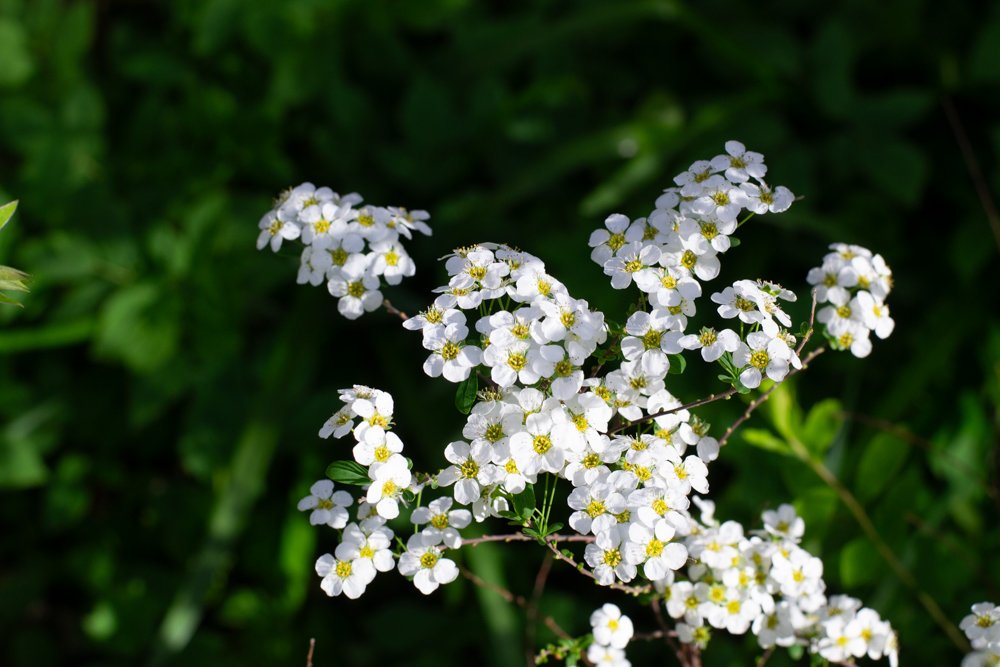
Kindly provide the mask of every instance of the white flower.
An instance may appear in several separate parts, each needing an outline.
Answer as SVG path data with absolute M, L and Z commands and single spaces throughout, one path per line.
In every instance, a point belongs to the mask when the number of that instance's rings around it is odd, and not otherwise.
M 456 322 L 449 324 L 442 330 L 436 332 L 424 341 L 424 346 L 433 352 L 425 361 L 423 367 L 426 374 L 431 377 L 438 377 L 443 375 L 448 381 L 457 383 L 467 379 L 473 367 L 477 366 L 482 360 L 482 349 L 464 343 L 468 330 L 463 319 L 462 323 Z
M 786 504 L 782 504 L 775 510 L 768 510 L 763 513 L 764 528 L 767 533 L 793 542 L 798 543 L 804 534 L 805 526 L 803 519 L 798 516 L 793 506 Z
M 672 542 L 675 532 L 666 520 L 660 519 L 655 522 L 652 528 L 638 522 L 631 523 L 628 527 L 628 542 L 625 548 L 625 559 L 635 565 L 643 564 L 643 575 L 651 581 L 660 581 L 672 575 L 673 571 L 680 569 L 687 561 L 688 552 L 685 546 L 676 542 Z
M 779 213 L 786 211 L 794 201 L 794 195 L 789 189 L 783 186 L 778 186 L 773 190 L 762 181 L 757 184 L 747 182 L 741 184 L 740 188 L 747 197 L 745 207 L 756 214 Z
M 713 362 L 719 359 L 726 352 L 734 353 L 741 343 L 739 336 L 733 330 L 727 329 L 718 332 L 714 328 L 703 327 L 697 335 L 691 334 L 682 337 L 678 342 L 681 348 L 690 350 L 701 349 L 701 356 L 707 362 Z
M 392 456 L 384 463 L 373 465 L 368 472 L 372 482 L 368 490 L 366 497 L 367 502 L 375 506 L 377 514 L 389 520 L 396 518 L 399 514 L 398 499 L 410 484 L 412 478 L 405 459 L 397 454 Z
M 860 313 L 865 326 L 872 330 L 878 338 L 885 339 L 891 334 L 894 328 L 894 321 L 889 315 L 888 307 L 874 298 L 869 291 L 859 291 L 851 305 L 852 310 L 856 308 Z
M 385 240 L 371 245 L 371 249 L 374 257 L 370 265 L 370 272 L 376 276 L 384 276 L 386 282 L 391 285 L 398 285 L 404 277 L 409 277 L 415 274 L 415 264 L 399 242 Z
M 960 624 L 960 628 L 968 637 L 974 648 L 984 649 L 988 642 L 1000 641 L 1000 608 L 989 602 L 982 602 L 972 605 L 971 614 L 964 617 Z
M 781 338 L 773 338 L 761 330 L 748 335 L 746 343 L 741 343 L 733 355 L 733 360 L 737 367 L 744 368 L 740 375 L 740 382 L 746 387 L 752 389 L 760 385 L 763 373 L 776 382 L 780 382 L 788 374 L 792 351 Z
M 260 250 L 269 244 L 273 252 L 278 252 L 283 240 L 294 240 L 300 236 L 301 230 L 294 222 L 284 219 L 280 211 L 269 211 L 259 222 L 260 233 L 257 240 L 257 249 Z
M 349 406 L 343 406 L 326 421 L 319 432 L 318 436 L 325 439 L 331 436 L 336 438 L 340 438 L 353 430 L 354 426 L 353 420 L 356 415 L 352 411 Z
M 597 229 L 591 235 L 587 245 L 593 248 L 590 259 L 602 266 L 618 252 L 626 243 L 625 231 L 630 225 L 629 217 L 619 214 L 611 214 L 604 222 L 606 229 Z
M 631 667 L 631 663 L 625 656 L 625 652 L 621 649 L 594 643 L 587 648 L 587 660 L 596 667 Z
M 633 623 L 629 617 L 622 614 L 618 606 L 608 603 L 593 612 L 590 618 L 590 622 L 593 629 L 594 643 L 603 646 L 607 646 L 618 649 L 624 649 L 628 644 L 634 633 Z
M 746 150 L 745 145 L 738 141 L 731 140 L 725 143 L 726 155 L 721 155 L 712 159 L 710 164 L 713 170 L 722 171 L 727 179 L 735 183 L 742 183 L 748 181 L 750 177 L 757 179 L 762 179 L 766 173 L 767 169 L 764 163 L 762 154 Z
M 489 443 L 480 441 L 471 446 L 463 441 L 454 441 L 445 448 L 445 458 L 453 464 L 440 472 L 437 476 L 437 481 L 440 486 L 445 487 L 455 484 L 454 497 L 460 504 L 468 505 L 480 499 L 482 488 L 494 482 L 494 467 L 490 460 L 491 454 Z
M 359 262 L 349 261 L 344 267 L 331 271 L 331 276 L 328 282 L 328 290 L 332 296 L 338 297 L 338 310 L 346 319 L 356 319 L 366 312 L 374 311 L 382 304 L 383 298 L 379 289 L 380 283 L 378 278 L 368 273 L 363 261 Z M 364 259 L 356 255 L 355 258 Z
M 377 572 L 386 572 L 392 570 L 395 564 L 391 548 L 393 535 L 393 531 L 385 526 L 385 520 L 381 517 L 375 516 L 365 519 L 360 525 L 353 523 L 347 525 L 344 531 L 342 544 L 338 545 L 337 552 L 338 556 L 355 563 L 359 560 L 365 560 L 370 562 Z
M 426 595 L 437 589 L 439 585 L 450 583 L 458 577 L 458 569 L 454 561 L 442 557 L 443 550 L 431 543 L 431 538 L 419 533 L 410 537 L 407 543 L 407 551 L 400 556 L 398 567 L 399 572 L 405 576 L 413 576 L 413 581 L 418 590 Z
M 630 581 L 636 576 L 637 570 L 636 566 L 627 562 L 624 558 L 622 551 L 623 545 L 623 533 L 619 525 L 597 535 L 595 542 L 587 545 L 584 556 L 587 564 L 591 566 L 597 583 L 607 586 L 613 583 L 617 578 L 624 582 Z
M 366 433 L 366 437 L 353 448 L 352 453 L 356 462 L 364 466 L 369 466 L 375 463 L 385 463 L 392 455 L 401 453 L 404 444 L 394 433 L 385 431 L 381 429 L 369 429 Z
M 616 256 L 609 259 L 603 265 L 604 273 L 611 277 L 611 284 L 614 289 L 625 289 L 633 282 L 633 275 L 638 275 L 645 271 L 649 271 L 659 261 L 661 253 L 657 246 L 645 245 L 636 242 L 629 244 L 621 249 Z
M 309 495 L 300 500 L 297 506 L 298 510 L 303 511 L 311 510 L 310 525 L 320 525 L 324 524 L 336 529 L 344 528 L 348 519 L 348 512 L 346 508 L 352 505 L 354 501 L 350 494 L 345 491 L 334 491 L 335 484 L 327 478 L 316 482 L 311 486 Z
M 418 507 L 412 512 L 410 521 L 417 525 L 430 524 L 422 530 L 428 544 L 436 545 L 442 543 L 449 548 L 456 549 L 461 546 L 461 539 L 458 530 L 466 527 L 470 524 L 472 517 L 470 511 L 462 509 L 450 510 L 453 500 L 447 496 L 433 500 L 428 507 Z
M 363 594 L 368 584 L 374 579 L 375 569 L 371 562 L 365 559 L 351 560 L 335 558 L 327 552 L 316 561 L 315 568 L 316 573 L 322 577 L 321 587 L 328 596 L 336 596 L 343 592 L 349 599 L 356 599 Z

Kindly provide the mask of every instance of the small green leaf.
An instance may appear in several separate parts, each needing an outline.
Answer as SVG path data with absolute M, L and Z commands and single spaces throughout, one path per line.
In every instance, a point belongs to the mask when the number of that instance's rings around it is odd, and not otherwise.
M 348 461 L 336 461 L 330 464 L 326 471 L 327 477 L 333 481 L 344 484 L 361 486 L 370 484 L 371 480 L 368 476 L 366 468 L 354 461 Z
M 683 355 L 679 354 L 674 355 L 669 355 L 669 365 L 668 374 L 682 374 L 686 368 L 686 360 Z
M 0 230 L 2 230 L 12 217 L 18 205 L 18 199 L 0 207 Z
M 803 656 L 804 652 L 804 646 L 796 644 L 788 648 L 788 654 L 793 660 L 798 661 Z
M 478 389 L 478 376 L 474 371 L 467 379 L 458 384 L 455 396 L 455 405 L 459 412 L 463 414 L 469 414 L 476 401 L 476 396 Z
M 747 428 L 742 430 L 742 437 L 748 444 L 765 450 L 772 451 L 786 455 L 791 455 L 791 451 L 787 443 L 767 429 Z
M 526 518 L 529 517 L 536 507 L 536 499 L 533 486 L 532 484 L 528 484 L 524 491 L 514 496 L 514 501 L 516 506 L 520 507 L 522 516 Z
M 733 248 L 738 247 L 741 243 L 740 239 L 735 237 L 730 237 L 730 248 Z

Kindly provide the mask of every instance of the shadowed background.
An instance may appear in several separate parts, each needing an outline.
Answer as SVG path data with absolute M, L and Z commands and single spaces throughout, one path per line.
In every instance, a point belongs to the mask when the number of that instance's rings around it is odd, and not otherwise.
M 175 2 L 0 0 L 0 203 L 18 197 L 22 206 L 0 238 L 0 261 L 31 273 L 32 293 L 0 312 L 0 640 L 7 665 L 300 665 L 314 636 L 316 665 L 522 664 L 524 612 L 462 579 L 426 598 L 395 574 L 380 576 L 357 603 L 322 595 L 312 562 L 335 545 L 334 531 L 313 529 L 294 506 L 331 460 L 348 457 L 348 442 L 319 440 L 315 432 L 337 406 L 336 389 L 363 382 L 395 394 L 397 430 L 420 468 L 433 469 L 464 421 L 453 407 L 454 386 L 422 376 L 420 339 L 383 311 L 347 323 L 324 288 L 295 286 L 296 245 L 276 255 L 254 251 L 258 220 L 278 191 L 305 180 L 363 194 L 367 202 L 429 209 L 434 236 L 408 242 L 419 276 L 385 292 L 405 312 L 421 310 L 445 275 L 436 258 L 456 246 L 482 240 L 507 241 L 539 255 L 572 292 L 619 321 L 632 294 L 614 292 L 588 256 L 587 236 L 611 211 L 644 216 L 673 175 L 735 138 L 767 156 L 769 180 L 805 197 L 785 215 L 754 218 L 709 291 L 746 276 L 775 279 L 805 295 L 805 275 L 833 240 L 859 243 L 883 254 L 896 275 L 889 302 L 898 329 L 864 361 L 828 353 L 795 382 L 789 400 L 762 411 L 723 453 L 711 476 L 719 516 L 756 524 L 761 510 L 792 500 L 808 521 L 805 546 L 824 559 L 829 590 L 859 596 L 898 628 L 904 661 L 956 665 L 960 654 L 917 600 L 925 593 L 957 624 L 976 600 L 1000 600 L 997 470 L 1000 333 L 998 305 L 1000 223 L 976 193 L 1000 191 L 1000 7 L 912 0 L 840 3 L 821 16 L 800 1 L 757 3 L 655 1 L 492 3 L 451 0 L 380 2 L 185 0 Z M 909 584 L 893 573 L 831 489 L 793 458 L 763 448 L 771 421 L 795 420 L 824 398 L 836 398 L 802 426 L 914 578 Z M 602 601 L 617 601 L 643 631 L 654 627 L 648 614 L 556 563 L 540 608 L 574 634 L 588 631 L 587 615 Z M 463 564 L 481 577 L 527 596 L 542 558 L 537 546 L 483 547 L 463 552 Z M 705 665 L 746 665 L 753 640 L 720 636 L 706 653 Z M 718 389 L 694 362 L 670 389 L 687 401 Z M 705 409 L 718 434 L 742 409 L 731 401 Z M 665 646 L 630 647 L 633 665 L 662 664 Z M 553 638 L 539 625 L 538 646 Z

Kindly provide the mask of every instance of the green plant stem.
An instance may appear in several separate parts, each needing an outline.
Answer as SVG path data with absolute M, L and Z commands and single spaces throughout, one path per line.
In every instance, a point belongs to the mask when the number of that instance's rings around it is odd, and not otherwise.
M 813 470 L 818 477 L 833 490 L 851 513 L 870 541 L 901 582 L 915 594 L 918 600 L 939 627 L 944 631 L 955 646 L 965 653 L 971 652 L 971 647 L 966 639 L 936 602 L 926 591 L 922 590 L 915 579 L 888 544 L 883 540 L 874 524 L 864 508 L 851 492 L 823 462 L 811 456 L 805 445 L 797 438 L 789 438 L 788 443 L 795 456 Z

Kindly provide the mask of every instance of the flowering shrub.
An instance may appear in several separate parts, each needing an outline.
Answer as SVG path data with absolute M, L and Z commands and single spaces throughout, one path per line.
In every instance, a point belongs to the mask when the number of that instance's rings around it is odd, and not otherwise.
M 358 385 L 340 391 L 341 406 L 320 429 L 321 438 L 353 436 L 352 460 L 335 461 L 299 505 L 312 522 L 338 530 L 339 544 L 315 563 L 325 593 L 358 598 L 379 573 L 396 569 L 426 595 L 460 575 L 453 552 L 488 541 L 534 541 L 602 586 L 637 598 L 651 608 L 659 629 L 642 636 L 665 639 L 683 665 L 695 665 L 715 630 L 754 635 L 762 649 L 806 650 L 832 662 L 885 657 L 896 664 L 896 638 L 889 624 L 854 598 L 827 594 L 822 562 L 799 546 L 806 525 L 789 504 L 763 512 L 763 527 L 750 532 L 737 522 L 715 520 L 707 471 L 733 433 L 784 379 L 803 370 L 826 346 L 806 350 L 817 321 L 829 347 L 862 357 L 871 353 L 870 333 L 884 339 L 894 328 L 885 300 L 891 290 L 891 273 L 882 257 L 858 246 L 838 244 L 807 277 L 813 287 L 810 319 L 796 326 L 782 305 L 796 300 L 796 293 L 768 280 L 741 279 L 709 295 L 715 314 L 701 320 L 697 308 L 705 284 L 720 275 L 722 256 L 739 245 L 737 230 L 754 216 L 782 213 L 795 201 L 788 188 L 768 186 L 763 156 L 731 140 L 722 155 L 696 163 L 675 178 L 644 218 L 611 215 L 589 238 L 591 256 L 618 290 L 635 289 L 637 301 L 622 325 L 577 298 L 531 253 L 499 243 L 479 243 L 443 257 L 448 280 L 425 311 L 409 319 L 381 298 L 381 280 L 394 285 L 415 269 L 399 240 L 415 230 L 428 234 L 427 213 L 360 205 L 361 198 L 303 184 L 285 194 L 260 222 L 259 248 L 299 238 L 305 243 L 298 282 L 326 283 L 344 316 L 352 319 L 385 303 L 409 331 L 420 331 L 426 375 L 457 383 L 456 406 L 466 417 L 461 439 L 444 446 L 445 467 L 422 473 L 403 455 L 404 443 L 393 431 L 394 398 L 385 391 Z M 537 657 L 626 666 L 625 647 L 634 634 L 632 621 L 611 603 L 592 614 L 593 634 L 544 649 Z M 685 403 L 668 388 L 668 377 L 686 372 L 688 357 L 718 366 L 719 393 Z M 703 404 L 762 390 L 719 438 L 694 411 Z M 462 531 L 494 518 L 517 524 L 521 532 L 463 537 Z M 405 541 L 396 533 L 408 524 L 414 529 Z M 559 493 L 559 481 L 569 481 L 570 491 Z M 582 554 L 562 546 L 582 543 Z
M 960 627 L 970 642 L 973 649 L 962 661 L 962 667 L 994 667 L 1000 664 L 1000 607 L 988 602 L 973 604 L 971 609 L 972 613 L 966 616 L 961 622 Z

